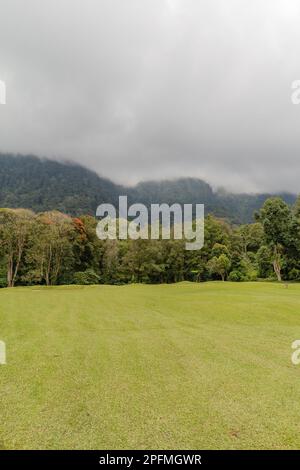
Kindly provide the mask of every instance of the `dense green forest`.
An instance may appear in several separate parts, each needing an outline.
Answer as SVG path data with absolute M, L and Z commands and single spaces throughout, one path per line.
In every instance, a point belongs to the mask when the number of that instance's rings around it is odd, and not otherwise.
M 300 280 L 300 196 L 292 207 L 278 197 L 266 199 L 252 224 L 233 225 L 212 215 L 207 215 L 205 221 L 205 244 L 201 250 L 189 251 L 185 250 L 185 240 L 98 240 L 96 233 L 97 220 L 92 216 L 71 217 L 58 211 L 50 211 L 35 213 L 28 209 L 0 209 L 0 283 L 2 287 L 8 286 L 42 284 L 50 285 L 63 284 L 93 284 L 100 283 L 119 284 L 135 282 L 156 283 L 167 283 L 185 280 L 194 281 L 202 281 L 218 279 L 236 281 L 264 279 L 290 280 L 295 281 Z
M 201 180 L 193 178 L 183 178 L 176 180 L 142 182 L 133 187 L 125 187 L 116 184 L 79 165 L 38 158 L 33 156 L 28 156 L 0 154 L 0 207 L 25 208 L 38 212 L 57 210 L 72 216 L 79 216 L 83 214 L 94 215 L 98 205 L 102 203 L 110 203 L 117 205 L 119 195 L 127 195 L 129 204 L 137 202 L 145 204 L 149 207 L 151 203 L 194 203 L 200 203 L 205 204 L 206 213 L 211 213 L 217 217 L 226 218 L 232 223 L 245 224 L 253 221 L 253 213 L 261 207 L 270 194 L 232 194 L 223 190 L 213 191 L 209 184 Z M 278 194 L 286 203 L 291 204 L 295 203 L 296 196 L 291 194 Z

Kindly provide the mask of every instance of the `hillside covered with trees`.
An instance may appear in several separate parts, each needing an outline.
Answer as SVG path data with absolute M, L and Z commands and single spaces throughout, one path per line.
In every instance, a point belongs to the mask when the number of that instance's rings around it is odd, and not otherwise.
M 210 213 L 218 217 L 225 218 L 232 223 L 238 224 L 252 222 L 254 211 L 259 210 L 270 194 L 232 194 L 223 190 L 214 191 L 208 183 L 196 178 L 183 178 L 176 180 L 142 182 L 133 187 L 127 187 L 118 185 L 77 164 L 65 163 L 29 156 L 0 154 L 0 207 L 31 209 L 36 212 L 40 212 L 56 210 L 72 216 L 79 216 L 83 214 L 95 215 L 97 206 L 102 203 L 110 203 L 117 205 L 119 195 L 127 195 L 129 203 L 139 202 L 148 206 L 152 203 L 194 203 L 200 203 L 205 204 L 206 214 Z M 291 204 L 295 203 L 296 196 L 291 194 L 278 194 L 286 203 Z

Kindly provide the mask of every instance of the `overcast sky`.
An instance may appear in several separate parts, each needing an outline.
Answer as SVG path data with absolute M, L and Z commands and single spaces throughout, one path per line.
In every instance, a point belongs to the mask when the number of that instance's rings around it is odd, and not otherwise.
M 0 105 L 0 150 L 34 154 L 79 162 L 118 182 L 132 184 L 140 180 L 190 176 L 203 178 L 212 184 L 236 191 L 273 191 L 286 190 L 300 192 L 300 106 L 291 104 L 291 83 L 300 77 L 300 0 L 0 0 L 0 79 L 7 83 L 7 105 Z

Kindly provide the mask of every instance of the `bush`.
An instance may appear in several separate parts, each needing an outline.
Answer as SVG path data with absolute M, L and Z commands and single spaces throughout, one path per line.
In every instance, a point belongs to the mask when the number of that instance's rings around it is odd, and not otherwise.
M 7 287 L 7 274 L 5 268 L 2 266 L 0 266 L 0 288 L 5 287 Z
M 291 280 L 299 281 L 300 279 L 300 270 L 296 268 L 294 268 L 290 270 L 288 274 L 288 279 Z
M 82 272 L 78 272 L 74 274 L 74 284 L 83 285 L 99 284 L 100 278 L 92 269 L 87 269 L 86 271 Z
M 241 273 L 242 273 L 242 280 L 245 281 L 256 281 L 258 276 L 258 272 L 255 265 L 248 257 L 244 257 L 240 262 L 239 268 Z
M 258 277 L 258 273 L 254 268 L 253 270 L 249 270 L 247 273 L 246 279 L 244 280 L 251 281 L 256 281 Z
M 6 276 L 0 275 L 0 288 L 7 287 L 7 280 Z
M 243 276 L 241 272 L 237 270 L 232 270 L 234 271 L 231 271 L 228 277 L 228 280 L 234 282 L 239 282 L 243 280 Z

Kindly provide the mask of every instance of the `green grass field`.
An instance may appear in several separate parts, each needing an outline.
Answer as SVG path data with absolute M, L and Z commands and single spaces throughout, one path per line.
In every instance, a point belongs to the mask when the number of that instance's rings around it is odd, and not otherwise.
M 7 344 L 7 365 L 0 365 L 1 407 L 0 447 L 8 449 L 56 449 L 63 448 L 134 449 L 281 448 L 300 448 L 300 367 L 291 363 L 291 341 L 300 338 L 300 285 L 290 285 L 288 289 L 281 285 L 269 283 L 219 283 L 200 284 L 105 286 L 0 289 L 0 338 Z

